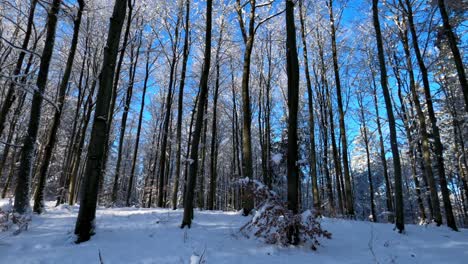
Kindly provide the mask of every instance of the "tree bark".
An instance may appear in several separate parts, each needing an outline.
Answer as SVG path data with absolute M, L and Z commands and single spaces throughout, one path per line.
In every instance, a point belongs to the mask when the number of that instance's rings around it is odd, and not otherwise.
M 74 23 L 73 35 L 64 73 L 60 85 L 57 103 L 58 108 L 54 113 L 51 127 L 47 142 L 44 150 L 43 161 L 39 169 L 39 176 L 37 187 L 35 193 L 33 211 L 39 214 L 42 213 L 44 208 L 43 199 L 45 184 L 47 176 L 47 171 L 49 167 L 54 147 L 57 140 L 57 132 L 60 125 L 60 121 L 65 100 L 65 96 L 70 78 L 78 42 L 79 33 L 83 11 L 85 6 L 84 0 L 79 0 L 77 14 Z
M 294 3 L 290 0 L 286 0 L 286 30 L 287 34 L 286 47 L 288 86 L 288 134 L 287 157 L 287 166 L 288 208 L 293 214 L 297 214 L 299 211 L 299 195 L 300 197 L 299 183 L 298 148 L 298 137 L 297 126 L 298 116 L 299 94 L 299 65 L 297 52 L 296 35 L 296 31 L 294 19 Z M 296 226 L 289 229 L 288 236 L 289 243 L 295 244 L 299 244 L 299 238 L 298 227 Z
M 341 87 L 341 83 L 339 70 L 337 49 L 336 40 L 336 32 L 334 16 L 333 11 L 333 1 L 329 0 L 328 4 L 330 21 L 331 33 L 333 60 L 333 64 L 335 80 L 337 99 L 339 114 L 339 120 L 340 132 L 342 156 L 343 163 L 344 181 L 345 196 L 346 206 L 346 213 L 350 216 L 354 216 L 354 209 L 352 192 L 351 179 L 349 171 L 348 152 L 345 123 L 344 119 L 345 115 L 343 107 Z
M 103 173 L 102 169 L 103 163 L 104 150 L 108 140 L 109 107 L 112 97 L 112 87 L 115 69 L 115 65 L 118 51 L 121 33 L 126 13 L 126 0 L 116 0 L 110 23 L 106 45 L 104 51 L 104 57 L 102 69 L 100 76 L 98 93 L 93 124 L 88 151 L 88 157 L 85 167 L 81 199 L 78 217 L 75 228 L 75 233 L 77 237 L 76 243 L 88 241 L 94 232 L 94 222 L 96 210 L 99 180 Z
M 412 39 L 413 47 L 421 73 L 426 103 L 432 130 L 432 135 L 434 139 L 434 151 L 435 157 L 443 200 L 444 208 L 447 221 L 447 225 L 455 231 L 458 231 L 453 212 L 450 198 L 450 194 L 446 177 L 443 153 L 443 147 L 440 136 L 439 128 L 437 124 L 437 119 L 435 115 L 430 88 L 428 73 L 428 71 L 423 59 L 419 45 L 413 17 L 412 7 L 409 0 L 405 0 L 407 9 L 407 15 Z M 440 219 L 440 223 L 436 221 L 438 224 L 442 224 L 442 219 Z M 423 142 L 423 156 L 425 146 Z M 437 210 L 436 212 L 436 220 L 438 220 Z M 466 85 L 463 90 L 468 89 Z
M 190 228 L 193 215 L 193 200 L 195 188 L 198 163 L 198 150 L 204 116 L 204 110 L 208 95 L 208 80 L 210 67 L 211 55 L 212 15 L 212 0 L 207 0 L 206 5 L 206 25 L 205 44 L 203 68 L 200 81 L 200 90 L 199 101 L 197 107 L 195 129 L 193 134 L 191 152 L 190 157 L 191 161 L 184 203 L 184 213 L 181 228 L 187 226 Z
M 35 145 L 39 128 L 39 124 L 41 115 L 41 110 L 44 92 L 46 88 L 50 63 L 52 56 L 55 39 L 55 35 L 57 22 L 57 15 L 60 8 L 61 0 L 54 0 L 48 13 L 47 24 L 47 30 L 44 48 L 42 53 L 38 76 L 36 84 L 37 88 L 34 92 L 32 102 L 29 119 L 27 133 L 23 143 L 21 158 L 15 195 L 14 209 L 17 213 L 22 214 L 26 213 L 29 209 L 31 171 L 33 165 Z
M 176 129 L 176 166 L 174 187 L 172 199 L 172 204 L 173 210 L 177 209 L 178 200 L 179 182 L 181 174 L 181 156 L 182 128 L 183 106 L 183 99 L 187 66 L 188 59 L 190 48 L 189 42 L 190 32 L 190 0 L 186 0 L 185 5 L 185 31 L 183 51 L 183 56 L 181 76 L 180 84 L 179 88 L 178 105 L 178 109 Z
M 395 120 L 390 93 L 388 86 L 387 71 L 386 67 L 384 50 L 380 25 L 378 9 L 378 0 L 372 0 L 373 22 L 376 35 L 379 62 L 381 75 L 380 79 L 385 101 L 389 125 L 390 135 L 390 140 L 393 158 L 395 181 L 395 195 L 396 227 L 401 234 L 404 230 L 404 212 L 402 186 L 402 177 L 400 157 L 398 147 Z

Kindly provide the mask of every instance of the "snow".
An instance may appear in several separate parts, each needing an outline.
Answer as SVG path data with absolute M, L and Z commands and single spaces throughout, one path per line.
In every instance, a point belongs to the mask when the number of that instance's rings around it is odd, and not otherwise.
M 283 155 L 281 153 L 277 153 L 275 154 L 271 157 L 271 161 L 276 165 L 279 165 L 281 162 L 283 158 Z
M 74 244 L 73 230 L 78 210 L 78 206 L 65 206 L 53 207 L 54 202 L 47 202 L 47 213 L 40 216 L 34 215 L 28 230 L 15 236 L 8 232 L 0 233 L 0 263 L 99 263 L 99 255 L 104 263 L 231 263 L 319 263 L 323 264 L 338 263 L 465 263 L 468 258 L 468 229 L 454 232 L 445 227 L 406 225 L 406 234 L 399 234 L 393 230 L 393 225 L 339 219 L 323 218 L 322 223 L 323 227 L 332 233 L 332 239 L 322 239 L 317 251 L 312 251 L 307 247 L 282 247 L 265 244 L 254 238 L 248 239 L 239 232 L 239 228 L 249 220 L 236 212 L 206 211 L 196 211 L 194 222 L 191 229 L 180 229 L 183 210 L 127 208 L 98 208 L 96 221 L 97 225 L 96 233 L 88 243 Z M 0 200 L 0 206 L 6 204 L 8 200 Z

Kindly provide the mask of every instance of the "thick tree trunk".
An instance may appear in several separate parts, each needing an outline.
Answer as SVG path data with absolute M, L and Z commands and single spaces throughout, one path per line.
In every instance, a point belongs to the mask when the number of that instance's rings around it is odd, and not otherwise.
M 36 84 L 37 88 L 34 92 L 32 102 L 29 119 L 27 133 L 23 143 L 21 158 L 15 195 L 14 210 L 18 213 L 22 214 L 27 212 L 29 210 L 30 188 L 31 174 L 34 158 L 35 145 L 39 128 L 39 124 L 41 115 L 41 110 L 44 92 L 46 88 L 50 63 L 52 56 L 55 40 L 55 36 L 57 21 L 57 15 L 60 8 L 61 0 L 54 0 L 48 13 L 47 24 L 47 30 L 44 48 L 42 53 L 38 76 Z
M 243 177 L 250 179 L 253 177 L 253 171 L 251 137 L 251 112 L 249 87 L 251 60 L 255 34 L 255 20 L 256 0 L 250 0 L 250 10 L 248 32 L 246 31 L 241 8 L 240 0 L 237 0 L 237 10 L 239 22 L 242 32 L 245 48 L 243 60 L 242 83 L 241 81 L 242 107 L 242 169 Z M 254 202 L 250 194 L 244 193 L 242 198 L 243 210 L 243 215 L 247 217 L 254 206 Z
M 299 65 L 297 52 L 296 35 L 296 31 L 294 19 L 294 3 L 290 0 L 286 0 L 286 30 L 287 34 L 286 47 L 287 65 L 288 87 L 288 135 L 287 158 L 287 174 L 288 196 L 288 209 L 292 211 L 296 215 L 299 211 L 299 198 L 300 194 L 299 185 L 299 181 L 300 175 L 298 163 L 298 134 L 297 129 L 299 97 Z M 292 227 L 288 232 L 288 237 L 289 243 L 295 244 L 299 243 L 299 231 L 297 227 Z
M 114 78 L 115 66 L 119 45 L 122 28 L 125 19 L 126 9 L 126 0 L 116 0 L 110 23 L 106 45 L 104 51 L 104 57 L 102 70 L 100 75 L 99 86 L 95 111 L 95 115 L 88 150 L 88 157 L 85 167 L 80 207 L 75 229 L 75 233 L 78 237 L 76 242 L 78 243 L 87 241 L 94 232 L 94 222 L 96 210 L 98 191 L 98 183 L 103 173 L 102 169 L 103 163 L 104 150 L 108 140 L 108 135 L 109 107 L 112 97 L 112 86 Z
M 191 161 L 184 203 L 184 213 L 181 228 L 187 226 L 190 228 L 193 216 L 193 201 L 196 182 L 196 178 L 198 166 L 198 150 L 204 116 L 204 110 L 208 95 L 208 81 L 211 57 L 212 14 L 212 0 L 207 0 L 206 5 L 206 22 L 205 45 L 203 67 L 200 82 L 200 93 L 197 108 L 195 129 L 193 134 L 191 152 L 190 157 Z

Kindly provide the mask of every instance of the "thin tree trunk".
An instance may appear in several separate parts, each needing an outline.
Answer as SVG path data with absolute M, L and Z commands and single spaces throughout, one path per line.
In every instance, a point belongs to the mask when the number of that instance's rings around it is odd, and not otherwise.
M 388 221 L 392 223 L 394 222 L 394 214 L 393 197 L 390 178 L 388 171 L 388 167 L 387 162 L 385 155 L 385 149 L 381 123 L 380 118 L 378 102 L 377 93 L 377 86 L 375 80 L 374 72 L 371 69 L 372 73 L 373 95 L 376 118 L 377 129 L 379 137 L 379 143 L 380 157 L 382 164 L 382 168 L 384 176 L 385 181 L 386 205 L 388 213 Z
M 209 193 L 207 201 L 207 210 L 214 210 L 215 205 L 217 180 L 217 157 L 218 153 L 217 142 L 217 105 L 219 93 L 220 81 L 220 52 L 223 39 L 224 22 L 224 18 L 222 18 L 221 26 L 218 40 L 218 44 L 215 57 L 216 63 L 216 77 L 213 104 L 213 113 L 212 126 L 210 154 L 210 186 Z
M 183 58 L 181 75 L 181 79 L 179 88 L 178 105 L 178 109 L 176 129 L 176 145 L 177 143 L 176 152 L 176 163 L 175 180 L 172 201 L 173 211 L 177 208 L 178 201 L 179 183 L 180 178 L 181 174 L 181 156 L 182 128 L 183 106 L 183 99 L 187 66 L 188 59 L 190 48 L 189 44 L 190 30 L 190 0 L 186 0 L 185 19 L 185 31 L 183 51 Z
M 418 38 L 413 19 L 412 7 L 409 0 L 405 0 L 407 8 L 407 13 L 410 31 L 411 33 L 413 46 L 421 73 L 426 103 L 432 130 L 432 135 L 434 139 L 434 153 L 435 155 L 440 185 L 442 194 L 445 213 L 447 221 L 447 225 L 455 231 L 459 231 L 458 230 L 452 208 L 450 197 L 450 191 L 449 191 L 446 177 L 443 153 L 443 146 L 441 140 L 439 129 L 433 106 L 428 74 L 427 68 L 425 64 L 419 47 Z M 465 93 L 468 88 L 465 77 L 465 86 L 462 85 Z M 443 221 L 437 222 L 438 218 L 437 211 L 436 212 L 436 222 L 440 225 Z M 424 151 L 424 142 L 423 144 L 423 153 Z
M 43 161 L 39 169 L 39 177 L 34 199 L 33 211 L 39 214 L 43 212 L 44 205 L 43 200 L 45 184 L 48 170 L 57 138 L 57 132 L 60 125 L 60 121 L 65 100 L 65 96 L 70 78 L 77 46 L 82 15 L 85 5 L 84 0 L 79 0 L 77 14 L 74 23 L 73 35 L 65 69 L 60 85 L 57 103 L 58 108 L 54 113 L 50 133 L 44 150 Z
M 376 35 L 379 62 L 381 75 L 380 79 L 384 97 L 388 118 L 390 134 L 390 140 L 393 158 L 395 181 L 395 198 L 396 220 L 396 227 L 400 233 L 404 231 L 404 211 L 402 187 L 402 177 L 400 157 L 398 149 L 396 128 L 395 121 L 388 83 L 387 74 L 383 44 L 378 11 L 378 0 L 372 0 L 373 22 Z
M 344 112 L 342 98 L 340 75 L 339 71 L 337 49 L 336 40 L 336 36 L 335 21 L 333 11 L 333 1 L 329 0 L 328 4 L 330 21 L 331 32 L 333 60 L 333 64 L 335 79 L 336 91 L 339 114 L 339 120 L 342 155 L 343 164 L 344 180 L 345 199 L 346 203 L 346 213 L 350 216 L 354 216 L 354 209 L 352 192 L 351 179 L 349 171 L 348 152 L 347 140 L 346 135 L 346 130 L 344 118 Z
M 312 186 L 313 207 L 318 213 L 320 210 L 320 199 L 318 190 L 317 179 L 316 161 L 315 140 L 315 134 L 314 111 L 313 98 L 311 79 L 309 69 L 308 54 L 306 38 L 306 29 L 302 7 L 303 9 L 303 0 L 299 0 L 299 11 L 301 27 L 301 33 L 303 49 L 304 64 L 306 80 L 308 96 L 308 102 L 309 124 L 310 154 L 310 174 Z
M 148 46 L 146 61 L 145 71 L 145 75 L 143 89 L 141 103 L 137 128 L 137 132 L 136 137 L 135 144 L 132 161 L 130 176 L 130 181 L 132 184 L 135 172 L 138 153 L 138 149 L 139 147 L 141 130 L 143 118 L 143 113 L 145 105 L 145 99 L 147 88 L 150 71 L 150 62 L 149 64 L 150 57 L 150 53 L 149 48 Z M 127 201 L 126 199 L 127 206 L 129 206 L 130 198 L 130 190 L 127 195 Z M 140 37 L 141 39 L 141 34 Z

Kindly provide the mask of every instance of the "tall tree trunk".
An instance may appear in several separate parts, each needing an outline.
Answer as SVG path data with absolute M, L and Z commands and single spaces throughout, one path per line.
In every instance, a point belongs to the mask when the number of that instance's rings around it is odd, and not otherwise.
M 413 17 L 412 7 L 409 0 L 405 0 L 406 3 L 409 26 L 412 38 L 413 48 L 416 55 L 422 78 L 425 98 L 432 130 L 432 135 L 434 139 L 434 151 L 440 184 L 447 223 L 449 227 L 456 231 L 458 230 L 457 228 L 450 198 L 450 194 L 446 177 L 443 153 L 443 146 L 441 141 L 439 129 L 437 123 L 437 119 L 435 115 L 430 88 L 428 73 L 428 71 L 423 59 L 419 45 Z M 437 222 L 438 218 L 437 211 L 435 211 L 436 215 L 436 221 L 439 225 L 443 222 Z M 466 77 L 465 80 L 464 93 L 467 88 L 466 83 Z M 423 153 L 425 147 L 423 142 Z
M 292 211 L 293 215 L 299 213 L 299 198 L 300 194 L 299 185 L 299 181 L 300 175 L 298 163 L 298 137 L 297 126 L 298 116 L 299 94 L 299 65 L 297 52 L 296 35 L 296 31 L 294 19 L 294 3 L 290 0 L 286 0 L 286 30 L 287 34 L 286 47 L 287 65 L 288 87 L 288 135 L 287 158 L 287 174 L 288 196 L 288 209 Z M 295 244 L 299 243 L 299 231 L 297 225 L 288 231 L 288 237 L 289 243 Z
M 183 51 L 183 58 L 181 76 L 180 84 L 179 88 L 178 105 L 178 109 L 176 129 L 176 166 L 174 188 L 173 192 L 172 201 L 173 211 L 177 208 L 178 201 L 179 183 L 180 178 L 181 174 L 181 156 L 182 128 L 183 106 L 183 99 L 187 66 L 188 59 L 190 48 L 189 44 L 190 30 L 190 0 L 186 0 L 185 4 L 185 31 Z
M 41 110 L 44 92 L 46 88 L 50 63 L 52 56 L 55 40 L 55 36 L 57 21 L 57 15 L 60 8 L 61 0 L 54 0 L 48 12 L 47 25 L 47 30 L 44 48 L 42 53 L 38 76 L 36 84 L 37 88 L 34 92 L 32 102 L 28 125 L 28 129 L 23 145 L 17 183 L 15 194 L 14 210 L 20 214 L 26 213 L 29 209 L 31 172 L 34 159 L 35 145 L 39 128 L 39 124 L 41 115 Z
M 410 90 L 415 108 L 419 124 L 419 131 L 421 135 L 421 139 L 422 153 L 424 168 L 423 172 L 428 181 L 433 211 L 432 215 L 433 219 L 438 225 L 442 225 L 442 216 L 440 210 L 440 205 L 435 178 L 433 174 L 432 167 L 432 163 L 430 151 L 429 134 L 427 130 L 426 120 L 424 115 L 417 91 L 416 83 L 413 68 L 409 47 L 409 44 L 407 35 L 407 31 L 404 29 L 400 34 L 401 39 L 403 46 L 405 54 L 409 77 L 410 83 Z
M 241 29 L 245 46 L 243 61 L 243 66 L 241 88 L 242 92 L 242 113 L 243 111 L 242 120 L 242 176 L 252 180 L 253 174 L 251 136 L 251 111 L 249 89 L 251 58 L 253 48 L 255 33 L 255 20 L 256 0 L 249 0 L 250 4 L 250 10 L 248 32 L 245 28 L 240 0 L 237 0 L 236 3 L 239 22 Z M 242 198 L 243 210 L 243 215 L 247 217 L 254 206 L 254 202 L 250 194 L 244 193 Z
M 198 172 L 199 174 L 199 184 L 198 203 L 198 207 L 201 209 L 205 208 L 205 165 L 207 146 L 206 142 L 207 138 L 207 130 L 208 120 L 205 118 L 203 124 L 202 137 L 201 142 L 202 140 L 201 147 L 202 151 L 201 158 L 201 165 Z M 204 116 L 206 117 L 207 116 L 208 100 L 205 106 L 204 112 Z
M 390 93 L 388 86 L 387 71 L 386 67 L 384 50 L 380 25 L 378 9 L 378 0 L 372 0 L 373 22 L 375 30 L 378 52 L 378 56 L 381 75 L 380 79 L 384 97 L 387 112 L 390 134 L 390 140 L 392 152 L 395 178 L 395 195 L 396 227 L 400 233 L 404 231 L 404 211 L 402 187 L 402 177 L 400 157 L 398 147 L 395 120 Z
M 112 126 L 116 101 L 118 92 L 118 87 L 120 79 L 121 70 L 125 56 L 125 52 L 128 45 L 129 38 L 132 25 L 133 17 L 133 9 L 134 5 L 131 0 L 127 0 L 128 11 L 125 29 L 122 45 L 122 47 L 120 50 L 119 57 L 116 68 L 112 88 L 112 98 L 109 107 L 107 130 L 107 135 L 111 133 Z M 104 150 L 103 162 L 103 171 L 106 171 L 107 164 L 109 151 L 109 143 L 107 143 Z
M 378 102 L 377 91 L 377 87 L 373 70 L 372 70 L 372 75 L 373 95 L 374 103 L 376 118 L 377 129 L 379 137 L 379 143 L 380 157 L 382 164 L 382 168 L 384 176 L 385 184 L 386 201 L 386 205 L 388 213 L 388 221 L 392 223 L 394 222 L 394 214 L 393 197 L 390 178 L 388 171 L 388 167 L 386 158 L 385 153 L 386 153 L 385 149 L 381 123 L 380 118 Z
M 141 130 L 143 115 L 147 86 L 149 75 L 149 70 L 150 72 L 149 65 L 149 48 L 147 54 L 145 70 L 145 76 L 141 102 L 141 104 L 138 122 L 137 129 L 135 144 L 132 158 L 131 169 L 129 179 L 129 187 L 127 191 L 126 200 L 126 206 L 130 206 L 131 192 L 134 179 L 135 172 L 139 146 Z M 138 54 L 140 49 L 142 40 L 142 29 L 139 34 L 139 46 L 137 50 Z M 134 75 L 136 71 L 137 64 L 135 61 L 135 66 Z
M 74 24 L 73 35 L 65 69 L 60 85 L 57 103 L 58 108 L 54 113 L 50 132 L 44 151 L 43 161 L 39 169 L 39 176 L 37 187 L 35 193 L 33 211 L 39 214 L 42 213 L 44 208 L 43 199 L 45 184 L 48 170 L 57 138 L 57 132 L 60 125 L 60 121 L 65 100 L 65 96 L 70 78 L 77 46 L 82 15 L 85 5 L 84 0 L 78 0 L 78 8 Z
M 313 101 L 313 96 L 311 80 L 309 69 L 308 54 L 306 36 L 306 29 L 303 10 L 303 0 L 299 0 L 299 11 L 301 27 L 301 33 L 303 49 L 304 64 L 306 80 L 308 96 L 308 103 L 309 123 L 310 155 L 310 174 L 312 186 L 313 207 L 318 213 L 320 210 L 320 199 L 318 190 L 317 179 L 316 161 L 315 140 L 314 108 Z
M 416 154 L 413 139 L 411 134 L 408 115 L 402 94 L 402 86 L 401 82 L 398 77 L 397 81 L 398 85 L 398 97 L 400 101 L 401 108 L 403 120 L 404 125 L 409 147 L 409 153 L 411 165 L 411 169 L 413 180 L 415 184 L 415 188 L 417 199 L 418 205 L 420 212 L 421 223 L 425 223 L 427 219 L 423 202 L 422 197 L 420 184 L 419 180 L 417 176 Z M 398 76 L 397 74 L 394 75 Z
M 331 33 L 333 60 L 333 64 L 335 80 L 337 99 L 339 114 L 339 120 L 340 132 L 342 156 L 343 163 L 344 181 L 344 185 L 346 206 L 346 213 L 350 216 L 354 216 L 354 209 L 352 192 L 351 179 L 349 171 L 348 151 L 345 122 L 344 119 L 344 112 L 342 99 L 341 84 L 338 62 L 338 58 L 336 40 L 336 36 L 335 21 L 333 11 L 333 0 L 329 0 L 328 4 L 330 21 Z
M 203 68 L 200 81 L 200 93 L 197 108 L 195 128 L 192 140 L 192 144 L 190 157 L 191 161 L 184 203 L 184 213 L 181 228 L 187 226 L 190 228 L 193 216 L 193 201 L 196 182 L 196 178 L 198 166 L 198 150 L 204 116 L 204 110 L 208 95 L 208 83 L 211 55 L 212 15 L 212 0 L 207 0 L 206 5 L 206 22 L 205 45 Z
M 207 210 L 214 210 L 215 205 L 217 180 L 217 157 L 218 153 L 217 142 L 217 105 L 219 93 L 220 81 L 220 55 L 221 47 L 223 39 L 224 21 L 224 16 L 220 26 L 220 31 L 218 40 L 218 44 L 215 57 L 216 63 L 216 77 L 213 104 L 213 113 L 212 126 L 210 154 L 210 186 L 209 193 L 207 201 Z
M 99 87 L 96 104 L 95 113 L 88 150 L 88 156 L 85 167 L 80 207 L 75 229 L 75 233 L 77 236 L 77 243 L 88 241 L 94 232 L 94 222 L 96 210 L 99 180 L 103 173 L 102 169 L 103 163 L 104 150 L 108 140 L 108 135 L 109 107 L 112 97 L 112 87 L 121 33 L 126 13 L 126 0 L 116 0 L 112 16 L 110 20 L 107 42 L 104 51 L 104 57 L 102 69 L 99 82 Z
M 168 188 L 168 183 L 164 181 L 166 158 L 166 152 L 168 137 L 170 118 L 172 110 L 172 105 L 173 95 L 172 97 L 174 82 L 175 84 L 175 72 L 177 64 L 178 56 L 179 30 L 180 25 L 182 17 L 182 12 L 179 12 L 177 18 L 174 36 L 174 40 L 171 40 L 172 45 L 172 58 L 170 62 L 170 72 L 168 89 L 168 93 L 166 99 L 166 106 L 165 117 L 163 125 L 163 136 L 161 146 L 161 153 L 159 169 L 159 183 L 158 200 L 157 207 L 165 207 L 163 203 L 163 196 L 164 190 Z
M 372 218 L 371 220 L 372 222 L 376 222 L 378 221 L 375 208 L 374 195 L 374 191 L 372 175 L 371 166 L 370 153 L 369 146 L 370 140 L 368 134 L 368 128 L 366 122 L 365 115 L 364 111 L 363 96 L 359 91 L 358 93 L 358 101 L 360 113 L 361 129 L 361 133 L 363 134 L 365 147 L 366 156 L 367 172 L 368 177 L 369 187 L 371 214 Z

